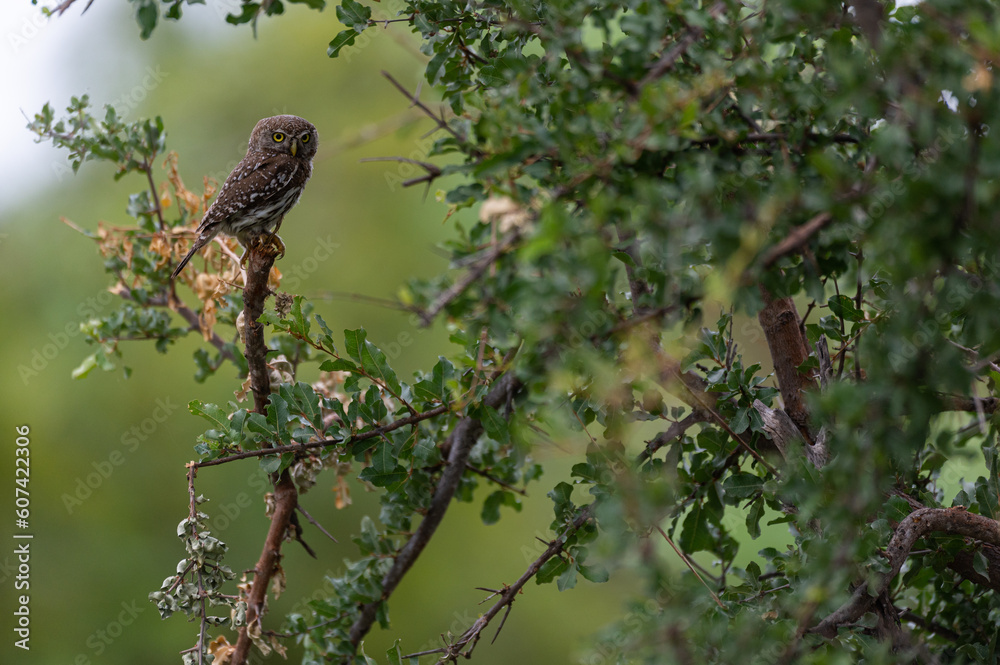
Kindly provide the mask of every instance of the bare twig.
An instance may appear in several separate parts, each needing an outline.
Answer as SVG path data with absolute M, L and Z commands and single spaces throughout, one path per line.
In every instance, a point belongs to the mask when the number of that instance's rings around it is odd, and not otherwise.
M 458 639 L 442 648 L 421 652 L 421 655 L 440 653 L 445 655 L 437 662 L 455 661 L 461 655 L 469 657 L 482 632 L 501 610 L 506 609 L 504 621 L 511 605 L 526 583 L 536 575 L 546 561 L 561 553 L 566 540 L 592 518 L 592 504 L 583 508 L 573 522 L 560 537 L 549 543 L 547 549 L 535 560 L 515 583 L 504 587 L 501 591 L 489 590 L 494 595 L 500 594 L 500 599 L 484 614 L 479 617 Z M 469 649 L 463 655 L 461 651 L 468 645 Z M 404 659 L 416 656 L 418 654 L 408 654 Z
M 77 0 L 65 0 L 51 10 L 51 13 L 61 15 L 71 7 Z M 81 13 L 81 15 L 86 12 L 90 8 L 94 1 L 95 0 L 88 0 L 88 1 Z
M 442 116 L 441 118 L 420 101 L 418 96 L 412 94 L 390 74 L 384 70 L 380 73 L 386 78 L 405 96 L 411 100 L 411 105 L 417 107 L 429 117 L 434 120 L 438 127 L 448 132 L 458 140 L 463 143 L 465 142 L 465 137 L 447 123 Z
M 525 489 L 515 487 L 501 480 L 488 472 L 476 467 L 471 464 L 467 463 L 466 468 L 475 473 L 508 490 L 519 494 L 523 496 L 527 496 L 527 493 Z
M 170 298 L 170 308 L 182 317 L 189 325 L 189 330 L 197 332 L 201 330 L 201 328 L 198 316 L 193 310 L 185 305 L 175 298 Z M 212 331 L 209 341 L 220 353 L 222 357 L 231 362 L 235 362 L 235 357 L 231 351 L 227 348 L 227 343 L 216 333 Z
M 141 169 L 146 175 L 150 190 L 151 199 L 155 202 L 154 212 L 156 213 L 157 227 L 157 231 L 161 231 L 166 228 L 162 212 L 162 207 L 159 194 L 156 189 L 155 181 L 153 175 L 152 163 L 156 156 L 152 156 L 142 165 Z
M 735 143 L 782 143 L 790 137 L 786 134 L 781 132 L 753 132 L 741 137 Z M 805 135 L 808 140 L 817 142 L 828 141 L 839 144 L 856 144 L 860 141 L 854 136 L 847 134 L 837 134 L 829 135 L 810 132 Z M 716 135 L 691 140 L 691 144 L 700 147 L 709 147 L 731 142 L 720 136 Z
M 708 585 L 693 565 L 693 563 L 686 554 L 679 549 L 673 541 L 663 530 L 659 525 L 654 525 L 655 528 L 672 548 L 675 552 L 682 560 L 701 583 L 703 584 L 719 607 L 725 610 L 725 606 L 721 602 L 717 595 Z
M 364 158 L 358 161 L 366 162 L 390 161 L 411 164 L 421 167 L 427 172 L 425 175 L 407 180 L 402 182 L 402 187 L 407 187 L 425 182 L 428 183 L 441 176 L 443 170 L 431 163 L 398 156 L 393 157 L 380 157 Z
M 425 326 L 430 324 L 438 313 L 451 302 L 460 295 L 474 282 L 481 277 L 492 264 L 515 244 L 520 237 L 520 232 L 513 231 L 500 242 L 489 249 L 479 259 L 468 271 L 450 287 L 439 294 L 435 300 L 424 310 L 418 313 Z
M 340 542 L 331 534 L 300 505 L 296 504 L 296 509 L 304 515 L 308 521 L 312 524 L 322 533 L 336 543 Z
M 404 427 L 438 416 L 450 410 L 450 405 L 443 404 L 432 409 L 399 419 L 385 426 L 372 429 L 352 436 L 345 439 L 329 439 L 301 444 L 292 444 L 265 448 L 260 450 L 242 451 L 228 456 L 196 463 L 197 468 L 212 466 L 249 458 L 303 451 L 337 445 L 347 446 L 352 443 L 382 436 L 386 433 Z

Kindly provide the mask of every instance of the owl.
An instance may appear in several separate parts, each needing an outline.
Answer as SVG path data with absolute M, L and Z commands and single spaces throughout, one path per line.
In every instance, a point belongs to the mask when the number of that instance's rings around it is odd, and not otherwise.
M 227 178 L 213 204 L 209 207 L 197 229 L 197 237 L 193 246 L 172 273 L 172 280 L 177 277 L 195 253 L 205 246 L 220 232 L 236 238 L 246 248 L 252 237 L 267 232 L 276 233 L 284 216 L 298 201 L 312 171 L 312 160 L 317 151 L 318 135 L 316 128 L 303 118 L 291 115 L 279 115 L 259 120 L 251 134 L 247 153 Z M 284 248 L 278 239 L 277 243 L 283 254 Z

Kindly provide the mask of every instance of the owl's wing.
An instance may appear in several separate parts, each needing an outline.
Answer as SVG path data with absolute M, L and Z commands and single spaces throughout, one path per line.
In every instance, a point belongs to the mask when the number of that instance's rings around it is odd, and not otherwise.
M 284 193 L 299 171 L 305 166 L 285 155 L 278 154 L 253 159 L 249 155 L 240 162 L 226 180 L 217 198 L 206 213 L 198 229 L 204 229 L 213 224 L 228 222 L 239 217 L 249 208 L 254 208 L 264 205 L 271 199 L 280 197 Z

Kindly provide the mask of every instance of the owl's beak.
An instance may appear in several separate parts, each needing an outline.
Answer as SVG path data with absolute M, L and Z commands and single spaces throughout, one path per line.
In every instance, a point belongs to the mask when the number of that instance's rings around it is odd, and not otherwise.
M 295 157 L 298 149 L 299 144 L 299 140 L 297 139 L 293 139 L 290 148 L 292 156 Z

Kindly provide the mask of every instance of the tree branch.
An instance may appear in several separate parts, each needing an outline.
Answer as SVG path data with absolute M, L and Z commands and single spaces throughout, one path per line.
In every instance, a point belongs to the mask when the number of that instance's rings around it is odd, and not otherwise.
M 816 382 L 798 369 L 807 359 L 809 354 L 800 326 L 800 321 L 794 304 L 791 298 L 774 299 L 762 284 L 760 290 L 766 306 L 757 315 L 766 338 L 777 378 L 785 410 L 801 433 L 807 444 L 812 445 L 815 439 L 809 428 L 809 412 L 803 396 L 804 391 L 817 388 Z
M 444 447 L 450 450 L 447 465 L 440 478 L 429 510 L 420 525 L 395 557 L 393 564 L 382 580 L 382 594 L 380 599 L 363 605 L 359 616 L 350 628 L 349 637 L 351 644 L 357 647 L 373 625 L 380 604 L 386 601 L 415 562 L 440 524 L 466 469 L 466 463 L 471 450 L 484 428 L 478 419 L 468 416 L 458 422 Z M 507 373 L 495 381 L 482 403 L 497 409 L 504 405 L 521 384 L 513 373 Z
M 482 632 L 504 607 L 509 609 L 516 597 L 527 582 L 536 575 L 544 563 L 561 552 L 566 539 L 574 533 L 592 518 L 592 504 L 584 507 L 568 529 L 549 544 L 547 549 L 536 559 L 513 585 L 504 587 L 500 594 L 500 599 L 453 643 L 441 648 L 419 653 L 421 655 L 440 653 L 445 655 L 439 662 L 451 660 L 455 661 L 460 656 L 469 657 Z M 472 645 L 464 655 L 460 653 L 471 641 Z M 405 659 L 418 656 L 416 653 L 402 657 Z
M 254 576 L 248 596 L 247 623 L 241 627 L 232 660 L 233 665 L 245 665 L 254 636 L 261 634 L 261 620 L 265 610 L 267 587 L 280 565 L 282 544 L 288 531 L 297 503 L 297 492 L 290 474 L 286 468 L 278 477 L 272 476 L 274 509 L 262 552 L 254 569 Z M 256 413 L 266 414 L 270 393 L 270 380 L 266 362 L 266 348 L 262 324 L 258 320 L 263 311 L 266 298 L 271 294 L 268 284 L 268 277 L 278 250 L 270 243 L 261 243 L 259 238 L 250 242 L 248 250 L 247 281 L 244 291 L 244 337 L 246 341 L 245 357 L 248 362 Z
M 803 224 L 792 229 L 782 241 L 768 249 L 761 258 L 761 265 L 766 268 L 771 266 L 780 258 L 797 251 L 814 235 L 832 220 L 832 214 L 828 212 L 822 212 Z
M 443 118 L 438 116 L 429 108 L 420 101 L 418 95 L 412 94 L 390 74 L 383 70 L 382 75 L 405 96 L 411 101 L 411 105 L 415 106 L 421 110 L 437 124 L 439 128 L 448 132 L 460 142 L 465 144 L 465 137 L 449 125 Z
M 197 313 L 193 310 L 180 302 L 176 297 L 170 297 L 170 308 L 184 319 L 189 325 L 191 331 L 200 331 L 201 328 Z M 227 343 L 216 333 L 212 331 L 209 341 L 220 353 L 223 358 L 235 363 L 236 361 L 235 357 L 227 347 Z
M 705 422 L 711 419 L 709 413 L 700 408 L 696 408 L 681 420 L 672 423 L 668 430 L 659 434 L 652 440 L 647 443 L 647 447 L 637 458 L 637 464 L 641 464 L 650 458 L 663 446 L 683 436 L 687 429 L 696 424 L 701 422 Z
M 1000 523 L 992 519 L 968 512 L 963 506 L 951 508 L 922 508 L 911 513 L 898 524 L 887 548 L 890 570 L 884 574 L 873 595 L 868 594 L 868 584 L 862 583 L 856 587 L 850 600 L 837 609 L 808 631 L 830 639 L 836 636 L 838 627 L 855 622 L 873 607 L 879 596 L 886 592 L 889 586 L 898 573 L 917 540 L 933 532 L 938 532 L 976 539 L 994 546 L 1000 546 Z
M 640 89 L 660 77 L 672 68 L 674 64 L 705 32 L 699 27 L 690 28 L 674 45 L 670 50 L 663 54 L 659 60 L 652 66 L 639 82 L 637 87 Z M 709 9 L 709 15 L 714 18 L 720 14 L 725 7 L 724 3 L 718 2 Z
M 244 459 L 291 452 L 295 452 L 341 444 L 345 446 L 355 442 L 381 436 L 385 433 L 435 417 L 449 411 L 451 405 L 443 404 L 432 409 L 399 419 L 383 427 L 378 427 L 344 439 L 329 439 L 301 444 L 293 444 L 270 447 L 259 450 L 243 451 L 224 457 L 196 463 L 197 468 L 213 466 Z
M 431 304 L 424 310 L 418 313 L 422 322 L 425 326 L 430 324 L 435 316 L 446 306 L 465 291 L 469 286 L 483 275 L 486 271 L 499 257 L 513 246 L 520 237 L 520 233 L 515 230 L 498 243 L 485 252 L 469 270 L 450 287 L 439 294 Z

